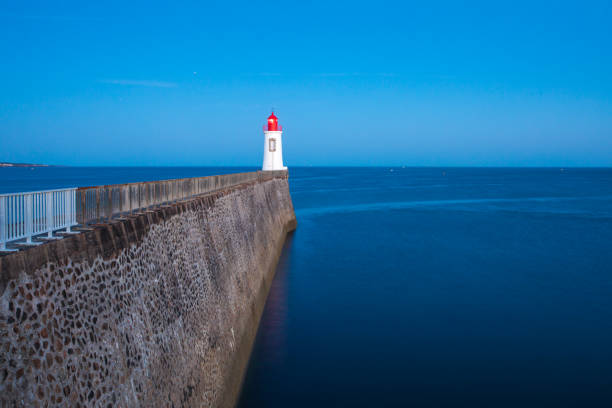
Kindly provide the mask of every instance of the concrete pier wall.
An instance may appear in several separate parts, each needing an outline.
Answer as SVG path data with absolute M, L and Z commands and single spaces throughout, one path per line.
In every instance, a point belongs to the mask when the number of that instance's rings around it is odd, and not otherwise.
M 286 172 L 271 180 L 250 182 L 100 225 L 80 234 L 0 257 L 0 406 L 78 406 L 167 407 L 234 406 L 270 284 L 287 233 L 296 227 Z

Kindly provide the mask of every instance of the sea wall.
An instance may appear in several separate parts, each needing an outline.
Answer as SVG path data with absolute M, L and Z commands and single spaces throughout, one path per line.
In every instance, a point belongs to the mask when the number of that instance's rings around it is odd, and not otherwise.
M 99 225 L 73 236 L 0 257 L 0 406 L 75 406 L 170 407 L 231 406 L 235 404 L 270 283 L 287 233 L 296 227 L 286 172 L 271 180 L 252 182 Z

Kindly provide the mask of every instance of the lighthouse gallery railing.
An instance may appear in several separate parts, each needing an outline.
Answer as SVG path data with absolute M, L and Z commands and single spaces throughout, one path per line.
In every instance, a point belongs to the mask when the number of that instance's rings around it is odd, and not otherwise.
M 269 131 L 268 126 L 268 124 L 264 124 L 263 126 L 263 130 L 264 132 L 268 132 Z M 275 131 L 279 131 L 282 132 L 283 130 L 282 125 L 278 124 L 277 126 L 277 130 Z
M 287 177 L 287 171 L 259 171 L 253 172 L 169 180 L 53 190 L 0 195 L 0 251 L 6 250 L 6 243 L 25 239 L 25 244 L 36 244 L 31 238 L 45 233 L 49 239 L 53 237 L 53 232 L 63 229 L 71 233 L 71 227 L 79 224 L 84 225 L 104 222 L 121 215 L 127 215 L 157 206 L 168 204 L 202 194 L 249 182 L 263 181 L 281 177 Z

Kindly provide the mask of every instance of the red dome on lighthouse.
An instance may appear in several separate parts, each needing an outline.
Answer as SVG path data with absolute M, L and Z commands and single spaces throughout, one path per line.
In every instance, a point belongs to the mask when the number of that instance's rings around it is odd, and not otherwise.
M 278 119 L 274 114 L 274 112 L 272 112 L 267 121 L 267 130 L 270 131 L 279 131 Z

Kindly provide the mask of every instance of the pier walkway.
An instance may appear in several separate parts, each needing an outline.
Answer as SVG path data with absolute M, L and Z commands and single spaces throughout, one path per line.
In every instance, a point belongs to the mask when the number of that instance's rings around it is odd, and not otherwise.
M 62 189 L 4 194 L 0 194 L 0 252 L 9 252 L 40 244 L 46 240 L 61 239 L 64 235 L 77 233 L 88 225 L 106 222 L 113 218 L 129 215 L 244 183 L 268 180 L 279 175 L 274 171 L 258 171 L 251 172 L 190 178 L 88 187 L 74 187 Z

